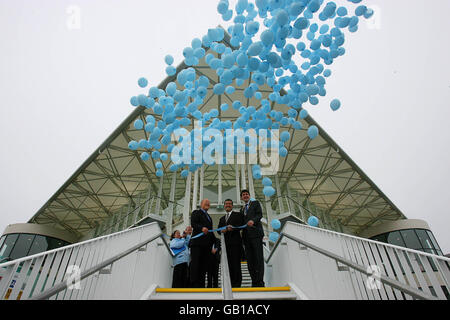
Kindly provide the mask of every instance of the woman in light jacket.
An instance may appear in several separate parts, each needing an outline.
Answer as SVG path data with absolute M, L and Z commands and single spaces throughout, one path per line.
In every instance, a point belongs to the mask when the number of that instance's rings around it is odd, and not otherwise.
M 189 287 L 189 269 L 190 255 L 188 245 L 191 238 L 192 231 L 192 227 L 188 226 L 182 236 L 179 230 L 175 230 L 171 235 L 170 248 L 174 252 L 175 256 L 173 260 L 174 269 L 173 274 L 172 288 L 185 288 Z

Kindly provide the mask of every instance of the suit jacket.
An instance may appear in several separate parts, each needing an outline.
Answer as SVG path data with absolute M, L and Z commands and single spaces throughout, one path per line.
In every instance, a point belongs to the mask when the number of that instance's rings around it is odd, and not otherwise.
M 192 211 L 191 220 L 191 225 L 193 229 L 192 238 L 198 234 L 202 233 L 202 228 L 205 227 L 209 230 L 213 229 L 211 217 L 206 212 L 206 215 L 201 209 Z M 203 235 L 193 240 L 191 237 L 190 246 L 208 246 L 212 248 L 213 242 L 214 244 L 216 238 L 213 233 L 209 232 L 207 235 Z
M 242 212 L 240 212 L 232 211 L 227 223 L 226 219 L 226 215 L 220 218 L 219 222 L 218 227 L 219 228 L 229 225 L 236 227 L 239 227 L 245 224 L 244 219 Z M 224 233 L 225 241 L 226 245 L 241 245 L 242 243 L 241 233 L 241 229 L 234 229 L 233 231 Z M 217 233 L 221 234 L 221 232 Z
M 221 251 L 221 240 L 215 237 L 214 237 L 215 239 L 214 246 L 217 250 L 218 249 L 214 255 L 212 255 L 216 262 L 220 263 Z
M 262 209 L 259 201 L 251 201 L 246 215 L 245 212 L 245 205 L 241 208 L 241 212 L 244 218 L 244 223 L 248 223 L 251 219 L 254 223 L 253 227 L 248 227 L 243 230 L 243 239 L 245 240 L 251 238 L 263 238 L 264 234 L 263 228 L 260 220 L 262 219 Z

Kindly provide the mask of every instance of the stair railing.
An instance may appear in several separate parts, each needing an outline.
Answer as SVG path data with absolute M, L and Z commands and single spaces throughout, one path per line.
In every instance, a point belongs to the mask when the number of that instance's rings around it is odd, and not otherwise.
M 271 262 L 273 282 L 293 282 L 313 299 L 331 298 L 368 299 L 448 299 L 448 293 L 450 274 L 449 263 L 450 259 L 439 256 L 326 230 L 307 226 L 287 221 L 275 245 L 266 259 L 266 263 Z M 285 263 L 287 258 L 291 264 Z M 278 259 L 272 259 L 276 255 Z
M 107 298 L 132 299 L 139 296 L 148 287 L 146 283 L 155 280 L 150 278 L 159 276 L 169 282 L 173 255 L 157 223 L 152 223 L 143 226 L 53 250 L 5 263 L 0 265 L 0 299 L 103 299 Z M 160 246 L 166 247 L 161 251 Z M 158 238 L 160 242 L 155 243 Z

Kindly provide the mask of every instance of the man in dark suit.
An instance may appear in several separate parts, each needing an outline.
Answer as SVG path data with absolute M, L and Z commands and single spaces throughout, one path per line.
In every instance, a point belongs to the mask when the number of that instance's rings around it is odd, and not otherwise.
M 232 229 L 232 227 L 239 227 L 245 224 L 243 214 L 240 212 L 233 212 L 233 202 L 230 198 L 224 201 L 224 208 L 226 212 L 226 215 L 220 218 L 218 228 L 226 226 L 228 227 L 220 232 L 224 233 L 229 269 L 232 287 L 235 288 L 241 287 L 242 278 L 241 265 L 242 246 L 241 229 Z
M 243 239 L 248 268 L 252 281 L 252 287 L 264 287 L 264 268 L 263 245 L 263 241 L 264 231 L 261 223 L 262 213 L 262 209 L 260 203 L 255 200 L 250 202 L 250 195 L 248 190 L 242 190 L 240 196 L 245 205 L 240 209 L 244 217 L 244 222 L 248 225 L 243 231 Z
M 207 287 L 210 288 L 218 288 L 218 277 L 219 269 L 221 254 L 221 248 L 220 239 L 215 238 L 215 243 L 211 251 L 210 258 L 209 268 L 207 272 L 207 280 L 208 282 Z
M 213 233 L 208 231 L 213 229 L 212 224 L 212 220 L 207 211 L 210 207 L 210 202 L 207 198 L 201 201 L 201 209 L 192 211 L 191 220 L 191 225 L 193 229 L 192 237 L 190 242 L 191 252 L 190 278 L 192 288 L 205 288 L 205 277 L 211 261 L 211 250 L 216 238 Z M 203 235 L 193 239 L 196 235 L 203 233 Z

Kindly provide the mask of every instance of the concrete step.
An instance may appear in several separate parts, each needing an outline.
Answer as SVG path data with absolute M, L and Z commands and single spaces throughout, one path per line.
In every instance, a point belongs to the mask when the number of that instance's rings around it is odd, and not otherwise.
M 154 293 L 150 296 L 150 300 L 219 300 L 223 299 L 221 288 L 189 289 L 157 288 Z M 233 300 L 296 300 L 297 296 L 291 289 L 290 287 L 268 287 L 266 288 L 233 288 Z

